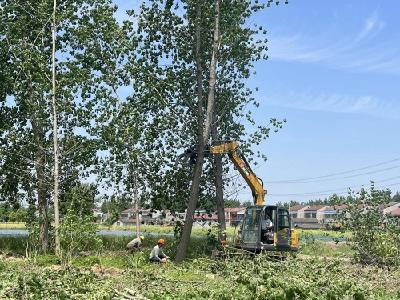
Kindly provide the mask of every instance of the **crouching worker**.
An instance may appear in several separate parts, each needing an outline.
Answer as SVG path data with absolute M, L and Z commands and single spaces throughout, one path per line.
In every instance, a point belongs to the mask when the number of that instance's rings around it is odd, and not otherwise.
M 137 237 L 128 243 L 126 247 L 129 252 L 133 253 L 135 251 L 139 251 L 141 247 L 142 241 L 144 240 L 144 236 L 142 235 L 139 237 Z
M 163 249 L 165 245 L 165 241 L 164 239 L 160 239 L 157 244 L 152 250 L 149 257 L 150 261 L 150 262 L 157 263 L 162 263 L 166 262 L 169 258 L 168 256 L 164 254 Z

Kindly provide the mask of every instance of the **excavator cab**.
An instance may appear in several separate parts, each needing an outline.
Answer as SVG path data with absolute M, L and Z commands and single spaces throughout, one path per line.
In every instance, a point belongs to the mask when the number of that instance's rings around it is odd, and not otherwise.
M 243 249 L 251 252 L 258 253 L 264 250 L 269 251 L 297 251 L 298 247 L 298 239 L 297 232 L 291 228 L 291 223 L 288 210 L 286 208 L 277 206 L 267 205 L 262 206 L 256 205 L 247 208 L 243 219 L 240 226 L 238 234 L 235 240 L 235 247 Z

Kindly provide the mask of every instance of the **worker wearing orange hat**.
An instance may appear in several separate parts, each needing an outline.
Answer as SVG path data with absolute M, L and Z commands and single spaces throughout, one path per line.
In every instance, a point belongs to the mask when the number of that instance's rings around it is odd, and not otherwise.
M 166 262 L 169 258 L 163 251 L 163 249 L 165 245 L 165 240 L 163 239 L 159 239 L 157 244 L 152 250 L 149 257 L 150 261 L 150 262 L 157 263 L 161 263 Z

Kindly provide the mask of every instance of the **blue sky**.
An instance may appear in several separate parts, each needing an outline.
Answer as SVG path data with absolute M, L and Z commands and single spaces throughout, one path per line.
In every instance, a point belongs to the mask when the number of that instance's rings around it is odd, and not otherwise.
M 258 14 L 253 20 L 268 28 L 269 50 L 269 60 L 256 64 L 257 74 L 250 84 L 260 87 L 257 96 L 262 105 L 256 115 L 259 122 L 271 117 L 286 118 L 288 122 L 282 130 L 263 144 L 261 148 L 268 156 L 268 161 L 257 168 L 257 172 L 263 179 L 270 195 L 266 198 L 271 202 L 322 198 L 331 193 L 321 191 L 336 191 L 346 195 L 346 188 L 368 186 L 369 179 L 376 181 L 378 187 L 388 187 L 393 191 L 400 190 L 400 161 L 391 161 L 400 157 L 399 147 L 400 115 L 399 83 L 400 75 L 400 21 L 396 14 L 400 7 L 400 2 L 393 0 L 378 1 L 366 0 L 329 1 L 311 0 L 291 0 L 288 5 L 273 7 Z M 342 176 L 325 177 L 321 181 L 301 183 L 297 182 L 283 183 L 273 182 L 321 176 L 365 167 L 389 161 L 382 165 L 348 173 Z M 240 199 L 246 198 L 247 189 L 239 194 Z
M 356 190 L 374 180 L 378 187 L 388 187 L 393 191 L 400 190 L 400 140 L 398 136 L 400 129 L 400 94 L 399 90 L 400 68 L 400 21 L 396 13 L 400 8 L 400 2 L 395 0 L 338 0 L 334 1 L 308 0 L 290 0 L 288 5 L 274 6 L 255 15 L 249 20 L 267 27 L 269 43 L 269 60 L 257 63 L 255 67 L 257 73 L 249 82 L 250 86 L 259 87 L 256 97 L 262 103 L 254 115 L 259 123 L 268 122 L 270 117 L 287 118 L 287 123 L 279 133 L 273 135 L 256 150 L 262 150 L 268 157 L 268 161 L 255 166 L 255 171 L 263 179 L 268 192 L 267 203 L 295 200 L 300 201 L 323 198 L 334 192 L 345 195 L 348 186 Z M 137 7 L 137 1 L 121 1 L 115 1 L 122 9 Z M 236 194 L 240 200 L 250 200 L 251 196 L 247 188 Z M 345 172 L 339 176 L 323 177 L 319 179 L 296 181 L 296 179 L 312 178 Z M 355 169 L 361 170 L 348 172 Z

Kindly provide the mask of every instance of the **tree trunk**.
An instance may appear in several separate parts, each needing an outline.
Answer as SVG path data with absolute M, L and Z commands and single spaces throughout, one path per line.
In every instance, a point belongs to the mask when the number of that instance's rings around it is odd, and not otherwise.
M 218 221 L 221 230 L 226 230 L 225 212 L 224 208 L 223 189 L 223 185 L 222 174 L 223 170 L 222 165 L 222 157 L 219 153 L 213 156 L 213 165 L 215 178 L 214 178 L 216 193 L 216 202 Z M 213 122 L 211 132 L 212 139 L 214 142 L 218 141 L 218 137 L 216 119 L 216 115 L 214 111 L 214 115 Z
M 219 24 L 220 0 L 215 0 L 215 24 L 213 41 L 212 54 L 209 73 L 210 73 L 206 116 L 205 125 L 202 137 L 199 139 L 198 148 L 198 155 L 193 174 L 193 179 L 191 188 L 190 197 L 186 213 L 186 218 L 182 233 L 181 239 L 177 251 L 176 261 L 179 262 L 183 261 L 186 257 L 187 251 L 189 245 L 191 232 L 193 223 L 193 214 L 197 204 L 203 163 L 204 159 L 204 147 L 209 138 L 213 114 L 215 97 L 216 72 L 217 54 L 219 46 Z M 197 4 L 197 15 L 199 9 L 201 9 L 200 4 Z M 198 96 L 200 87 L 198 81 Z M 199 21 L 197 17 L 197 25 Z
M 203 124 L 204 120 L 203 111 L 203 68 L 201 56 L 202 56 L 201 47 L 201 18 L 202 12 L 201 5 L 201 1 L 196 1 L 196 23 L 195 46 L 196 66 L 197 88 L 197 124 L 198 128 L 197 139 L 200 142 L 203 136 Z
M 139 237 L 140 235 L 140 225 L 138 195 L 138 185 L 137 168 L 134 166 L 138 163 L 131 157 L 130 156 L 128 163 L 128 178 L 127 189 L 133 197 L 133 202 L 135 207 L 136 231 L 136 236 Z M 132 147 L 133 143 L 131 136 L 127 142 L 127 148 L 128 156 L 133 154 L 134 149 L 133 151 Z
M 138 186 L 137 185 L 137 178 L 135 174 L 134 181 L 134 198 L 136 215 L 136 236 L 139 237 L 140 235 L 140 227 L 139 210 L 139 205 L 138 200 L 139 202 L 137 191 Z
M 58 129 L 57 120 L 56 97 L 56 73 L 55 66 L 56 26 L 56 0 L 53 0 L 53 11 L 52 46 L 52 102 L 53 124 L 53 140 L 54 162 L 54 189 L 53 193 L 54 211 L 55 238 L 55 252 L 57 256 L 61 256 L 61 251 L 59 231 L 59 158 L 58 135 L 57 136 Z
M 45 153 L 43 149 L 44 141 L 43 124 L 37 120 L 33 116 L 32 125 L 32 130 L 36 146 L 35 157 L 36 184 L 37 198 L 38 203 L 39 223 L 39 239 L 41 246 L 41 250 L 46 253 L 48 249 L 48 211 L 47 192 L 45 178 Z

